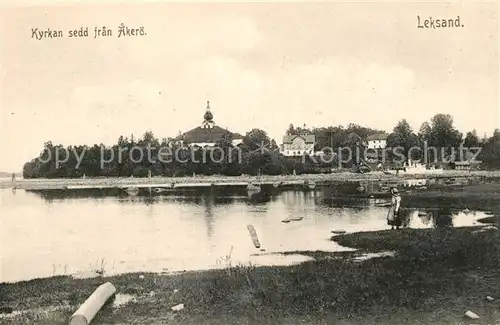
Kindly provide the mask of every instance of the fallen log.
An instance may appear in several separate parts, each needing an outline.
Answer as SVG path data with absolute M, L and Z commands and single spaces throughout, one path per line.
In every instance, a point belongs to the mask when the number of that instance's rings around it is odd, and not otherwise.
M 114 295 L 117 289 L 109 282 L 108 282 L 98 287 L 92 294 L 80 307 L 71 317 L 69 321 L 69 325 L 88 325 L 110 297 Z

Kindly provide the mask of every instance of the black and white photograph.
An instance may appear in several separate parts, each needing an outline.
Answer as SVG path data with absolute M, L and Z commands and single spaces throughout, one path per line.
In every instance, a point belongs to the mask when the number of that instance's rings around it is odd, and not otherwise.
M 500 325 L 500 173 L 499 4 L 496 0 L 424 1 L 164 1 L 2 0 L 0 10 L 0 325 L 220 325 L 328 324 L 347 325 Z

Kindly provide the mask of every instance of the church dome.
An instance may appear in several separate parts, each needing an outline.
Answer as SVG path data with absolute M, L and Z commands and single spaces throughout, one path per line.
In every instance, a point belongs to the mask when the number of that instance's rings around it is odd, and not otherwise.
M 205 114 L 204 115 L 204 120 L 207 122 L 212 122 L 213 118 L 213 114 L 210 111 L 210 103 L 211 102 L 207 101 L 207 105 Z
M 212 121 L 213 119 L 213 114 L 208 110 L 207 110 L 204 115 L 204 120 L 207 121 Z

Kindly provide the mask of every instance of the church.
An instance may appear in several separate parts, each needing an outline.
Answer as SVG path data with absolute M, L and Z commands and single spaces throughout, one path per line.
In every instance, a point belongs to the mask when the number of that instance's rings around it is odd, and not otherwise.
M 231 132 L 226 128 L 223 128 L 215 124 L 211 110 L 209 101 L 207 101 L 207 105 L 201 125 L 182 134 L 175 140 L 179 141 L 184 146 L 211 147 L 220 141 L 224 139 L 230 140 L 234 147 L 242 143 L 244 137 L 240 134 Z

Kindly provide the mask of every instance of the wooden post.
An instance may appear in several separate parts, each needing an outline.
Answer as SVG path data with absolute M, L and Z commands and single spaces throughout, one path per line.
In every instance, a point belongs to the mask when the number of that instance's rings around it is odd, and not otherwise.
M 69 321 L 69 325 L 88 325 L 106 302 L 109 298 L 115 294 L 116 289 L 109 281 L 96 289 L 92 294 L 80 307 L 71 317 Z
M 151 188 L 152 180 L 152 175 L 151 170 L 148 170 L 148 175 L 149 191 L 150 196 L 152 193 L 152 186 Z

